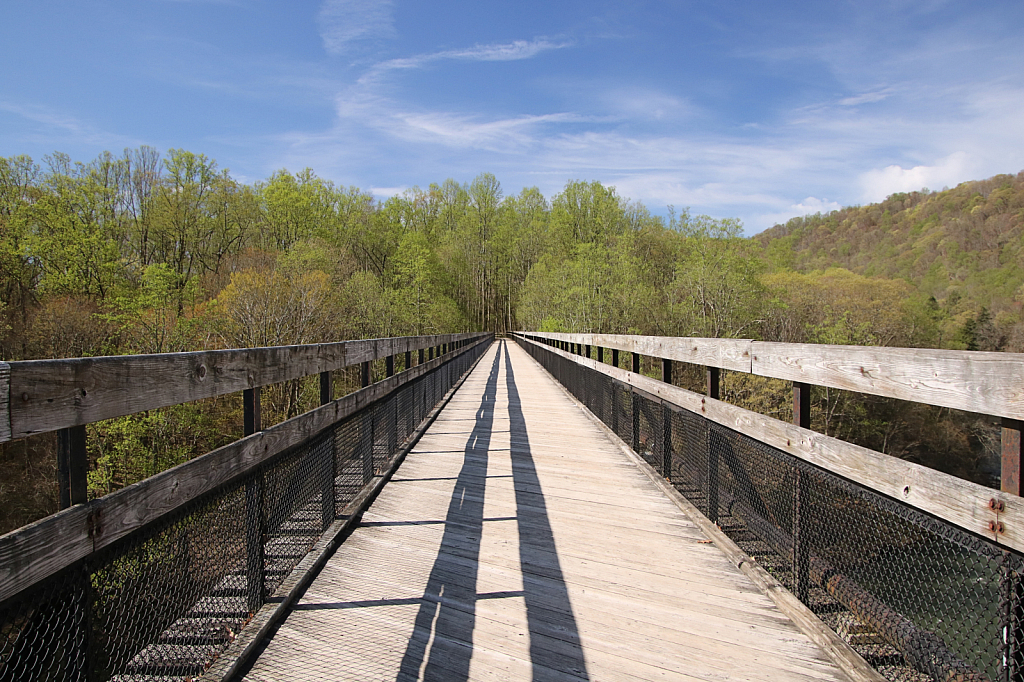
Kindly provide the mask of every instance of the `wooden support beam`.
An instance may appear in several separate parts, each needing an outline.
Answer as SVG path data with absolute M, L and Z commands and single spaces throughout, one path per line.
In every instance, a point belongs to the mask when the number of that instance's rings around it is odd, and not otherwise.
M 82 425 L 61 429 L 58 433 L 58 460 L 59 508 L 66 509 L 74 505 L 85 503 L 87 499 L 87 481 L 88 461 L 86 443 L 86 427 Z
M 706 396 L 716 399 L 720 399 L 720 368 L 709 366 L 706 369 Z
M 246 436 L 262 431 L 261 408 L 261 390 L 259 386 L 254 388 L 246 389 L 243 393 L 243 434 Z
M 1020 420 L 1003 418 L 1001 426 L 1001 491 L 1021 496 L 1021 457 L 1022 441 L 1021 436 L 1022 424 Z
M 332 371 L 325 371 L 320 373 L 319 377 L 320 395 L 320 405 L 325 405 L 333 400 L 333 394 Z

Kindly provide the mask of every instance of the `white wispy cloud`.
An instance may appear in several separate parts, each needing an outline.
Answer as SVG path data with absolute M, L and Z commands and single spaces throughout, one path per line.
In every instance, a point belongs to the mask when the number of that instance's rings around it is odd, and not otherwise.
M 113 147 L 139 145 L 140 141 L 120 134 L 110 133 L 65 112 L 37 104 L 6 101 L 0 100 L 0 110 L 18 116 L 37 125 L 35 134 L 56 143 Z
M 338 55 L 347 52 L 356 41 L 391 38 L 395 36 L 393 4 L 391 0 L 324 0 L 316 19 L 325 50 L 330 54 Z
M 740 217 L 751 234 L 795 216 L 830 211 L 853 203 L 877 201 L 894 192 L 946 186 L 1000 172 L 1018 172 L 1024 165 L 1024 85 L 1016 68 L 999 68 L 987 77 L 977 69 L 971 78 L 950 77 L 973 70 L 970 64 L 995 51 L 1020 53 L 1004 45 L 990 48 L 975 35 L 954 28 L 898 50 L 856 34 L 839 39 L 747 51 L 740 56 L 776 68 L 783 62 L 817 63 L 828 75 L 813 101 L 778 100 L 781 108 L 753 116 L 748 125 L 721 123 L 713 106 L 656 78 L 637 83 L 603 82 L 591 75 L 558 86 L 569 95 L 539 111 L 508 109 L 489 112 L 424 103 L 406 83 L 388 74 L 442 65 L 446 61 L 515 61 L 577 45 L 573 42 L 542 38 L 435 51 L 376 63 L 334 98 L 336 121 L 330 130 L 286 138 L 289 158 L 313 159 L 357 181 L 361 167 L 376 158 L 402 159 L 402 172 L 383 171 L 381 197 L 404 182 L 421 184 L 464 173 L 493 172 L 509 186 L 537 184 L 550 197 L 570 179 L 597 179 L 656 210 L 669 204 L 720 217 Z
M 569 42 L 554 42 L 542 38 L 529 41 L 519 40 L 508 43 L 501 43 L 478 45 L 467 48 L 440 51 L 384 61 L 374 65 L 357 81 L 363 85 L 372 85 L 378 83 L 384 75 L 391 71 L 414 69 L 422 68 L 431 63 L 449 60 L 480 61 L 514 61 L 528 59 L 546 51 L 569 47 L 573 44 Z

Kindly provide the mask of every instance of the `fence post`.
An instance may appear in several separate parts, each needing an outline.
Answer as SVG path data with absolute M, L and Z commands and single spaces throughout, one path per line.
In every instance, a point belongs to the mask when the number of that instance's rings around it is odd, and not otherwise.
M 329 439 L 326 454 L 322 457 L 321 488 L 321 506 L 322 530 L 326 530 L 334 520 L 335 512 L 335 464 L 336 448 L 334 440 L 334 431 L 332 427 L 324 437 Z M 325 405 L 333 401 L 332 371 L 325 371 L 320 373 L 320 404 Z
M 662 411 L 662 417 L 663 421 L 662 426 L 662 473 L 665 478 L 671 480 L 671 474 L 673 454 L 672 445 L 672 412 L 668 405 L 663 402 Z M 668 384 L 672 384 L 672 360 L 668 359 L 662 359 L 662 381 Z
M 386 377 L 390 377 L 394 375 L 395 371 L 395 355 L 388 355 L 385 360 L 385 373 Z
M 619 432 L 619 399 L 620 389 L 614 380 L 611 384 L 612 388 L 612 396 L 611 415 L 612 421 L 611 428 L 618 436 Z M 618 349 L 612 349 L 612 366 L 619 368 L 619 353 Z
M 407 350 L 404 356 L 404 370 L 409 370 L 411 367 L 412 359 L 412 355 L 411 351 Z
M 256 613 L 263 604 L 265 581 L 265 552 L 264 548 L 266 523 L 264 517 L 264 474 L 262 470 L 257 470 L 247 480 L 245 489 L 246 501 L 246 536 L 247 558 L 246 568 L 247 584 L 247 609 L 251 615 Z M 257 386 L 243 391 L 243 432 L 246 437 L 262 430 L 261 415 L 261 388 Z
M 375 439 L 374 428 L 374 423 L 371 406 L 364 409 L 360 418 L 360 430 L 363 472 L 363 483 L 365 484 L 371 481 L 374 474 L 373 451 Z
M 1022 424 L 1019 420 L 1003 418 L 1001 426 L 1001 490 L 1019 496 L 1021 492 L 1020 477 L 1020 468 L 1022 443 L 1021 434 Z
M 792 536 L 793 540 L 793 554 L 792 559 L 795 594 L 803 602 L 807 602 L 809 585 L 809 547 L 806 535 L 808 510 L 807 506 L 808 500 L 806 474 L 798 464 L 794 473 L 793 520 Z M 810 428 L 810 385 L 800 382 L 793 382 L 793 423 L 803 428 Z
M 634 452 L 640 454 L 640 411 L 641 397 L 636 393 L 631 390 L 632 400 L 631 404 L 632 420 L 632 442 Z M 632 367 L 632 373 L 640 373 L 640 356 L 635 351 L 631 353 Z
M 591 358 L 591 345 L 587 344 L 585 347 L 585 355 L 588 359 Z
M 324 405 L 333 401 L 332 371 L 324 371 L 319 374 L 320 384 L 320 405 Z
M 712 446 L 712 439 L 711 426 L 708 425 L 706 440 L 707 460 L 708 464 L 705 484 L 707 499 L 707 515 L 710 522 L 718 524 L 718 510 L 719 460 L 718 453 Z M 720 398 L 720 368 L 708 366 L 706 370 L 706 393 L 708 397 L 715 399 Z
M 418 350 L 418 359 L 417 364 L 422 365 L 425 361 L 425 349 L 421 348 L 419 349 Z
M 600 364 L 604 362 L 604 347 L 598 346 L 597 349 L 597 360 Z
M 87 502 L 87 480 L 88 462 L 86 446 L 86 425 L 79 425 L 58 430 L 58 461 L 59 509 L 66 509 L 77 504 L 81 504 Z
M 364 361 L 361 365 L 361 386 L 364 388 L 370 385 L 372 381 L 371 370 L 371 361 Z

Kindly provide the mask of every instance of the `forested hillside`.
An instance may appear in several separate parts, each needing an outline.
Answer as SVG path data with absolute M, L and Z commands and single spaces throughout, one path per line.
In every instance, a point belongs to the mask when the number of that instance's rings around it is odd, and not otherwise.
M 1016 176 L 1002 175 L 985 180 L 961 183 L 955 189 L 894 194 L 881 203 L 793 219 L 755 237 L 777 261 L 801 273 L 838 267 L 869 277 L 880 277 L 907 282 L 926 302 L 928 315 L 936 321 L 934 345 L 953 348 L 1024 351 L 1024 327 L 1021 307 L 1024 302 L 1024 171 Z
M 737 222 L 673 212 L 667 221 L 597 182 L 571 181 L 552 198 L 531 187 L 507 196 L 496 178 L 484 173 L 465 185 L 450 179 L 382 201 L 357 188 L 338 187 L 308 169 L 295 174 L 283 170 L 256 184 L 241 183 L 201 153 L 143 147 L 81 163 L 57 153 L 38 163 L 26 157 L 0 158 L 0 351 L 7 360 L 305 343 L 382 336 L 515 329 L 751 338 L 800 342 L 1019 349 L 1024 340 L 1021 324 L 1021 235 L 1024 176 L 1004 176 L 935 194 L 896 195 L 883 204 L 790 221 L 750 240 Z M 981 419 L 824 390 L 815 396 L 814 429 L 981 481 L 990 428 Z M 240 400 L 229 396 L 90 425 L 90 495 L 101 495 L 235 439 L 240 425 Z M 53 435 L 0 447 L 0 495 L 6 515 L 0 526 L 8 529 L 56 509 Z M 733 374 L 724 378 L 725 399 L 787 420 L 791 409 L 786 385 Z M 316 399 L 315 385 L 294 382 L 266 390 L 265 424 L 292 416 Z

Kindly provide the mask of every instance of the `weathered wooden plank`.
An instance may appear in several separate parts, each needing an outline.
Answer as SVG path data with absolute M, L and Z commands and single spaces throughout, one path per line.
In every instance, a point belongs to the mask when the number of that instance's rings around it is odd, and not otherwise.
M 581 365 L 589 367 L 665 401 L 701 415 L 715 422 L 775 447 L 803 460 L 892 498 L 934 515 L 966 530 L 1018 551 L 1024 551 L 1024 498 L 993 490 L 980 485 L 747 410 L 637 374 L 551 348 L 547 349 Z
M 481 338 L 479 333 L 362 340 L 323 344 L 165 354 L 29 361 L 10 363 L 10 383 L 0 399 L 9 399 L 9 433 L 0 426 L 0 442 L 162 407 L 227 394 L 345 367 L 454 340 Z
M 601 334 L 581 334 L 521 332 L 531 337 L 549 339 L 602 347 L 649 356 L 738 371 L 750 372 L 750 348 L 752 341 L 745 339 L 719 339 Z
M 1024 418 L 1024 354 L 948 350 L 752 342 L 751 371 L 757 375 L 800 382 L 1015 419 Z
M 449 356 L 435 359 L 348 395 L 268 429 L 261 431 L 101 498 L 51 516 L 0 537 L 0 602 L 79 560 L 222 485 L 242 476 L 263 462 L 310 439 L 332 424 L 362 409 L 398 388 L 489 339 L 485 338 Z
M 1015 419 L 1024 419 L 1024 354 L 924 349 L 781 343 L 744 340 L 523 332 L 525 337 L 594 344 L 650 356 L 751 373 L 763 376 Z

